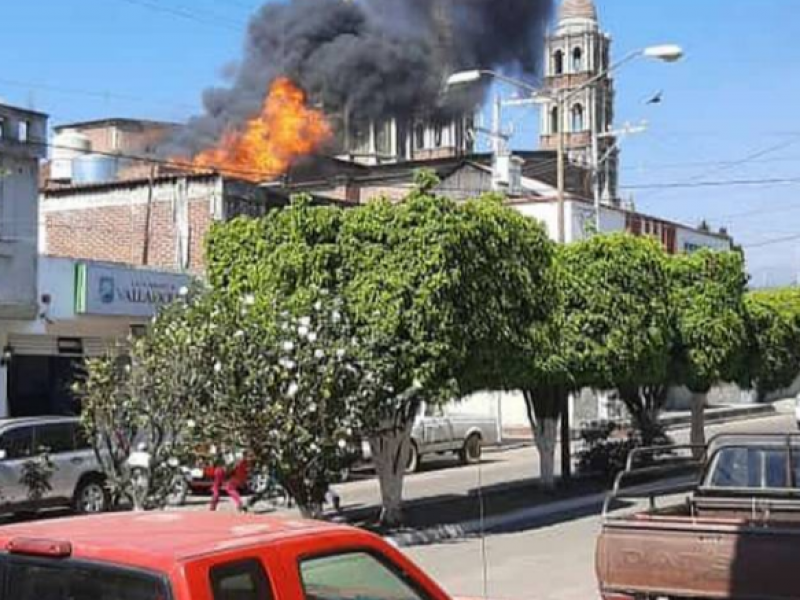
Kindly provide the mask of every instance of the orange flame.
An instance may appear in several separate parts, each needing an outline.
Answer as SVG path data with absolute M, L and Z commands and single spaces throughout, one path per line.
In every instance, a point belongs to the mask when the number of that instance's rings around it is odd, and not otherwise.
M 260 114 L 246 123 L 242 130 L 228 130 L 217 145 L 196 155 L 192 162 L 195 167 L 215 170 L 234 177 L 255 181 L 267 180 L 285 173 L 297 158 L 312 153 L 331 137 L 331 129 L 323 113 L 306 106 L 306 94 L 287 78 L 281 77 L 273 82 Z

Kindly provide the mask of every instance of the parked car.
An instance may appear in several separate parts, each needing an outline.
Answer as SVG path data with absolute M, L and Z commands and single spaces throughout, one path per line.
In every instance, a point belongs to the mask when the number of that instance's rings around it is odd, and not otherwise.
M 407 467 L 408 472 L 418 471 L 423 458 L 434 454 L 456 453 L 462 464 L 475 464 L 481 460 L 483 448 L 499 444 L 499 426 L 497 418 L 455 414 L 447 412 L 443 406 L 422 403 L 417 415 L 412 431 L 411 451 Z M 362 445 L 363 460 L 367 462 L 371 460 L 371 449 L 365 441 Z
M 109 504 L 109 494 L 104 483 L 105 479 L 93 449 L 85 436 L 78 418 L 68 417 L 32 417 L 0 420 L 0 513 L 25 512 L 60 506 L 71 507 L 75 512 L 84 514 L 104 512 Z M 21 482 L 25 464 L 47 451 L 54 468 L 49 481 L 50 491 L 45 491 L 41 500 L 31 501 L 28 487 Z
M 602 597 L 617 600 L 648 598 L 693 598 L 724 599 L 769 598 L 775 600 L 797 598 L 800 587 L 800 572 L 796 568 L 800 545 L 800 435 L 766 434 L 752 435 L 732 434 L 716 437 L 709 443 L 707 458 L 689 499 L 662 507 L 655 507 L 655 498 L 662 495 L 672 496 L 684 486 L 679 479 L 677 488 L 657 477 L 671 468 L 668 461 L 646 464 L 638 468 L 630 461 L 627 470 L 618 477 L 609 501 L 649 496 L 651 508 L 643 512 L 605 519 L 597 546 L 596 569 Z M 636 484 L 626 490 L 625 480 L 630 480 Z
M 189 511 L 180 513 L 122 513 L 30 523 L 0 528 L 0 571 L 4 580 L 3 597 L 15 600 L 263 600 L 271 598 L 321 600 L 449 600 L 449 596 L 403 554 L 381 538 L 361 530 L 314 521 L 289 520 L 203 511 Z

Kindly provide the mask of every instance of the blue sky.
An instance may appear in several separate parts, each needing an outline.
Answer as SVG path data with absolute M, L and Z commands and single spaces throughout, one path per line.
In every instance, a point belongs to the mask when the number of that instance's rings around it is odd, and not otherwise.
M 670 42 L 682 44 L 688 55 L 682 63 L 669 65 L 640 60 L 617 74 L 617 122 L 648 120 L 648 132 L 627 138 L 622 147 L 622 186 L 764 179 L 800 179 L 800 69 L 800 4 L 795 0 L 597 0 L 603 28 L 613 36 L 615 57 L 651 44 Z M 210 84 L 222 82 L 223 68 L 239 57 L 246 18 L 262 2 L 250 0 L 9 0 L 3 4 L 4 30 L 0 40 L 0 99 L 51 113 L 53 123 L 110 116 L 130 116 L 180 121 L 198 109 L 201 91 Z M 800 182 L 767 185 L 678 188 L 665 190 L 630 189 L 639 210 L 693 224 L 705 218 L 715 227 L 726 226 L 747 251 L 754 285 L 797 282 L 800 270 Z M 538 115 L 531 109 L 505 113 L 515 127 L 515 148 L 535 148 Z M 664 90 L 664 103 L 650 107 L 643 102 L 658 90 Z M 795 235 L 798 239 L 778 242 Z

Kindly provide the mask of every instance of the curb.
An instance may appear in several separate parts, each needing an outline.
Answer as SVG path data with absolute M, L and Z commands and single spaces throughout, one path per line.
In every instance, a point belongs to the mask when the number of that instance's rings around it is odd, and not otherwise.
M 780 414 L 772 404 L 760 404 L 751 406 L 721 409 L 714 412 L 707 411 L 705 415 L 705 420 L 706 424 L 733 422 L 741 420 L 746 420 L 752 417 L 770 417 Z M 691 415 L 680 415 L 673 417 L 663 417 L 660 422 L 668 428 L 678 429 L 691 425 Z
M 385 539 L 397 547 L 406 547 L 439 543 L 444 541 L 461 539 L 477 533 L 485 533 L 521 525 L 533 521 L 543 520 L 554 516 L 597 507 L 601 507 L 606 497 L 606 493 L 602 492 L 524 509 L 497 516 L 487 518 L 482 521 L 478 519 L 455 524 L 439 526 L 422 530 L 402 532 L 386 536 Z

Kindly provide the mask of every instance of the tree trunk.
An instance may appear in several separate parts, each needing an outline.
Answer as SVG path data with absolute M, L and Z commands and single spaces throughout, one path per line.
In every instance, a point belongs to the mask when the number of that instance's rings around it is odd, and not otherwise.
M 555 456 L 559 418 L 561 410 L 560 395 L 555 387 L 547 386 L 534 390 L 524 390 L 524 394 L 528 416 L 540 460 L 540 474 L 541 484 L 546 488 L 551 489 L 555 488 Z
M 559 418 L 545 417 L 547 418 L 538 419 L 535 428 L 535 441 L 540 460 L 540 470 L 541 482 L 544 487 L 552 490 L 555 486 L 555 464 L 558 426 Z
M 402 495 L 404 478 L 410 455 L 411 433 L 413 426 L 413 418 L 408 422 L 396 427 L 394 421 L 387 421 L 381 424 L 382 435 L 369 439 L 373 463 L 375 467 L 380 487 L 382 507 L 380 518 L 381 525 L 396 527 L 402 523 Z
M 692 392 L 691 405 L 691 434 L 690 443 L 694 446 L 699 446 L 693 452 L 694 456 L 698 459 L 702 458 L 704 451 L 700 446 L 704 447 L 706 442 L 705 435 L 705 409 L 707 402 L 707 393 L 703 392 Z

